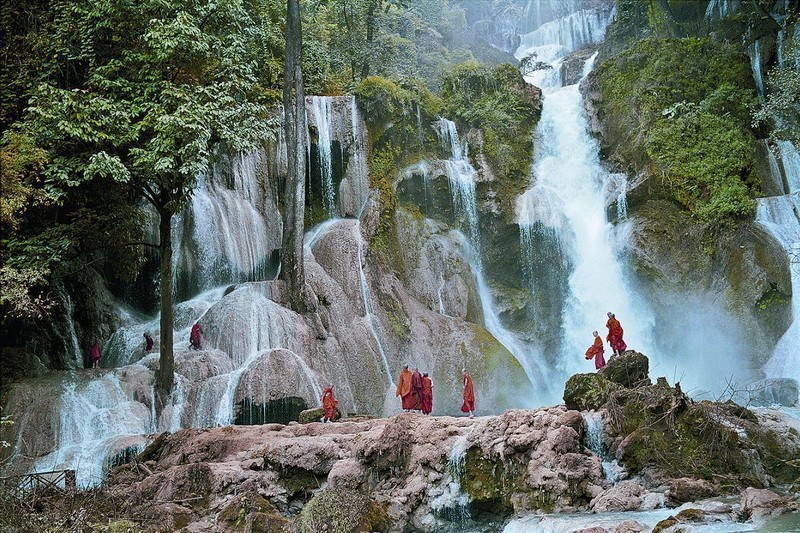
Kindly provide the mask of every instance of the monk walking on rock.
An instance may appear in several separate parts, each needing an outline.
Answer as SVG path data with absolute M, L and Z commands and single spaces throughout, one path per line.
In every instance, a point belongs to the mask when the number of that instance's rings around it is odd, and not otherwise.
M 595 360 L 595 368 L 598 370 L 604 367 L 606 363 L 604 357 L 604 349 L 602 340 L 597 331 L 593 331 L 594 341 L 593 345 L 588 348 L 585 355 L 586 360 L 594 358 Z
M 411 380 L 412 388 L 412 410 L 422 410 L 422 400 L 423 378 L 422 374 L 419 372 L 418 368 L 415 368 L 412 374 L 412 382 Z
M 192 327 L 190 334 L 190 348 L 197 350 L 201 350 L 201 339 L 202 329 L 198 321 Z
M 469 373 L 467 373 L 466 369 L 462 369 L 464 387 L 463 394 L 463 403 L 461 409 L 462 412 L 469 413 L 469 418 L 474 418 L 475 401 L 473 380 Z
M 606 339 L 611 346 L 613 354 L 614 355 L 620 354 L 626 350 L 627 350 L 627 346 L 623 339 L 623 329 L 619 321 L 615 318 L 615 314 L 611 312 L 607 312 L 608 319 L 606 326 L 609 330 Z
M 101 352 L 99 344 L 99 340 L 95 340 L 95 342 L 91 349 L 90 356 L 90 361 L 92 365 L 92 368 L 99 368 L 99 361 L 101 357 Z
M 408 365 L 406 364 L 400 374 L 396 391 L 396 397 L 401 396 L 402 408 L 403 410 L 408 411 L 413 408 L 414 402 L 412 396 L 412 373 L 408 369 Z
M 333 385 L 328 385 L 324 390 L 321 400 L 324 411 L 324 415 L 320 420 L 324 423 L 333 421 L 335 418 L 338 401 L 334 396 L 332 391 Z

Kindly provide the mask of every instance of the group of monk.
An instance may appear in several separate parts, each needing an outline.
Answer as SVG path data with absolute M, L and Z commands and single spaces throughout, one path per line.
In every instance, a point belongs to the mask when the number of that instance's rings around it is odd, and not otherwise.
M 408 368 L 408 365 L 404 365 L 399 377 L 396 392 L 396 396 L 401 397 L 402 409 L 405 411 L 420 411 L 427 416 L 432 412 L 432 381 L 427 373 L 421 374 L 416 367 L 412 373 Z
M 610 345 L 612 350 L 612 356 L 620 354 L 627 350 L 627 346 L 623 339 L 623 329 L 619 321 L 616 319 L 615 314 L 609 311 L 607 314 L 608 319 L 606 325 L 608 332 L 606 339 Z M 592 345 L 587 349 L 585 356 L 586 360 L 594 358 L 595 362 L 595 367 L 598 371 L 606 365 L 603 342 L 597 331 L 593 331 L 594 341 Z
M 420 411 L 425 415 L 430 415 L 432 411 L 433 398 L 432 389 L 432 381 L 427 373 L 420 373 L 419 368 L 414 368 L 413 372 L 409 370 L 408 365 L 404 365 L 399 377 L 395 396 L 401 398 L 402 409 L 407 412 Z M 461 411 L 468 414 L 469 418 L 474 418 L 475 402 L 475 397 L 473 379 L 466 369 L 462 369 L 463 383 L 463 400 Z M 323 391 L 321 399 L 323 411 L 323 417 L 319 420 L 324 423 L 336 420 L 336 407 L 339 401 L 334 397 L 332 385 L 328 385 Z

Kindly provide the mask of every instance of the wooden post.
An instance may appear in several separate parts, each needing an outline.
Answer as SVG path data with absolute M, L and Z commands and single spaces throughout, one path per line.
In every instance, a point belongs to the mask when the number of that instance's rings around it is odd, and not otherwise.
M 76 490 L 76 470 L 65 470 L 64 475 L 65 491 L 72 491 Z

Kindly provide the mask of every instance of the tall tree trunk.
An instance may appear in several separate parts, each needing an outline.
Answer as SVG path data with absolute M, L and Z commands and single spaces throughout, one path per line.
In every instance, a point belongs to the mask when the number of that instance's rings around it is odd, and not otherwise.
M 368 8 L 366 17 L 367 41 L 364 54 L 361 74 L 362 79 L 368 77 L 370 72 L 370 67 L 372 56 L 372 50 L 374 41 L 375 25 L 375 12 L 380 0 L 369 0 Z
M 302 72 L 302 38 L 299 0 L 287 0 L 286 49 L 283 96 L 284 112 L 284 124 L 287 147 L 288 169 L 285 185 L 284 204 L 281 278 L 287 282 L 289 291 L 289 303 L 293 310 L 300 312 L 306 310 L 303 253 L 305 188 L 306 166 L 306 149 L 305 144 L 307 131 L 304 90 Z
M 172 389 L 174 380 L 173 327 L 173 277 L 171 227 L 172 213 L 167 208 L 159 208 L 160 220 L 159 225 L 160 245 L 160 348 L 159 369 L 156 376 L 156 388 L 159 407 L 163 407 L 165 401 Z

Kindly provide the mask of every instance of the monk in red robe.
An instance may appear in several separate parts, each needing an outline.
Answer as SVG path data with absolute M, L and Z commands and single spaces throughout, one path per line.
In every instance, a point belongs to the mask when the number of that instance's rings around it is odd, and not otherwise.
M 99 368 L 99 361 L 101 357 L 101 353 L 99 344 L 99 340 L 95 340 L 95 342 L 91 349 L 90 358 L 91 363 L 93 368 Z
M 423 414 L 428 415 L 432 412 L 432 380 L 428 377 L 428 373 L 424 373 L 422 377 L 422 387 L 420 395 L 422 410 Z
M 475 401 L 473 380 L 469 373 L 467 373 L 466 369 L 462 369 L 463 379 L 464 379 L 463 400 L 461 411 L 465 413 L 469 413 L 469 418 L 474 418 Z
M 593 331 L 594 343 L 587 350 L 585 356 L 586 360 L 594 358 L 595 360 L 595 368 L 598 370 L 604 367 L 606 363 L 604 357 L 604 349 L 602 340 L 597 331 Z
M 334 397 L 332 389 L 334 386 L 330 385 L 325 387 L 321 400 L 324 411 L 324 417 L 320 420 L 324 423 L 327 422 L 331 422 L 335 419 L 336 413 L 336 407 L 339 401 Z
M 620 354 L 627 350 L 627 346 L 623 339 L 623 329 L 619 321 L 615 318 L 615 314 L 611 312 L 607 312 L 608 319 L 606 326 L 609 331 L 606 339 L 611 346 L 613 354 L 614 355 Z
M 201 350 L 201 338 L 202 330 L 199 322 L 194 324 L 191 330 L 190 337 L 190 347 L 196 350 Z
M 416 367 L 412 374 L 411 388 L 412 390 L 412 410 L 422 410 L 422 402 L 421 398 L 422 388 L 422 375 Z
M 146 344 L 145 349 L 145 353 L 147 353 L 151 352 L 154 346 L 154 340 L 147 331 L 143 335 Z
M 401 396 L 402 408 L 407 411 L 413 408 L 414 404 L 412 396 L 412 373 L 408 369 L 408 365 L 404 365 L 403 369 L 400 374 L 396 391 L 396 397 Z

